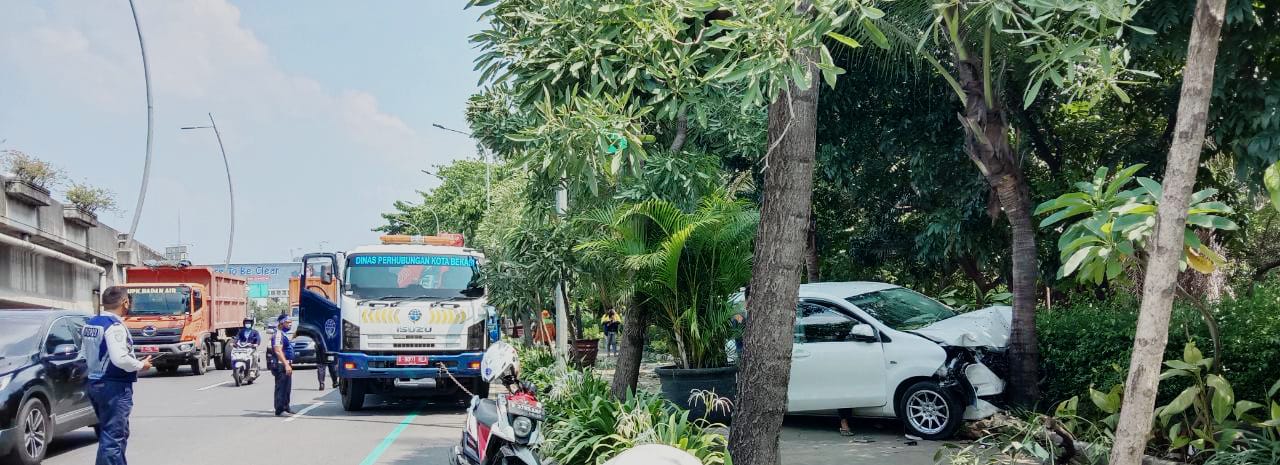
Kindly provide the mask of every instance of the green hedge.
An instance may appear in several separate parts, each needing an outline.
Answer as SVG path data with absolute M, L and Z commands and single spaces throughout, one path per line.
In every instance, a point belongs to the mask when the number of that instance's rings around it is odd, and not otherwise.
M 1041 360 L 1041 377 L 1042 408 L 1050 408 L 1058 402 L 1079 394 L 1084 399 L 1090 385 L 1104 391 L 1112 385 L 1123 383 L 1129 362 L 1138 310 L 1137 296 L 1121 293 L 1104 300 L 1077 298 L 1070 304 L 1047 310 L 1042 308 L 1037 317 L 1037 327 Z M 1222 361 L 1225 377 L 1233 384 L 1237 399 L 1263 399 L 1268 388 L 1280 378 L 1280 285 L 1261 288 L 1254 295 L 1228 299 L 1211 307 L 1220 326 L 1223 348 Z M 1179 303 L 1172 314 L 1166 358 L 1178 358 L 1189 337 L 1209 356 L 1213 349 L 1200 314 L 1186 303 Z M 1166 402 L 1182 387 L 1162 382 L 1160 403 Z

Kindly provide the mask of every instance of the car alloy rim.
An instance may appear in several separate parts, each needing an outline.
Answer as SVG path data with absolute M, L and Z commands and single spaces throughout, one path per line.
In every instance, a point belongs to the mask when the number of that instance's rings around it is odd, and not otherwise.
M 46 442 L 46 423 L 43 413 L 36 409 L 31 409 L 26 418 L 24 424 L 24 447 L 28 457 L 40 457 Z
M 949 408 L 945 400 L 939 393 L 928 390 L 922 390 L 915 393 L 909 398 L 906 404 L 907 410 L 907 417 L 913 428 L 925 434 L 937 434 L 943 430 L 949 419 Z

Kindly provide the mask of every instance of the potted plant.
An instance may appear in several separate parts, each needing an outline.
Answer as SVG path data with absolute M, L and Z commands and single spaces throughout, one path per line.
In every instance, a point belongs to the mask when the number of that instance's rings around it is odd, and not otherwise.
M 737 367 L 729 364 L 725 348 L 735 331 L 729 321 L 735 312 L 729 298 L 749 280 L 752 241 L 759 214 L 722 189 L 704 197 L 693 211 L 685 212 L 667 200 L 649 200 L 617 210 L 602 236 L 579 245 L 579 249 L 591 254 L 612 256 L 632 273 L 636 303 L 648 312 L 650 320 L 666 339 L 674 364 L 656 369 L 664 396 L 677 405 L 690 409 L 694 417 L 710 413 L 712 421 L 728 421 L 723 411 L 710 412 L 698 399 L 690 399 L 695 392 L 712 392 L 729 400 L 735 397 Z
M 97 227 L 97 212 L 102 211 L 113 211 L 116 207 L 113 193 L 106 189 L 72 181 L 72 185 L 65 194 L 68 205 L 63 206 L 63 215 L 66 220 L 86 227 Z
M 14 178 L 5 181 L 4 186 L 6 193 L 31 206 L 40 207 L 51 205 L 52 201 L 49 188 L 54 184 L 61 175 L 61 171 L 48 163 L 18 150 L 5 150 L 3 154 L 3 166 L 5 170 L 13 174 Z

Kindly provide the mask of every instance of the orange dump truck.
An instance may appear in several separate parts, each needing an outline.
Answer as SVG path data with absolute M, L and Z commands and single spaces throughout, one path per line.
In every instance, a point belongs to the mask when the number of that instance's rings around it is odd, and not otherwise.
M 123 319 L 133 338 L 135 354 L 139 357 L 152 356 L 154 365 L 161 373 L 174 372 L 181 366 L 189 366 L 195 375 L 204 374 L 209 368 L 224 369 L 228 364 L 228 344 L 238 333 L 248 312 L 246 279 L 240 277 L 214 272 L 212 268 L 176 265 L 127 268 L 124 286 L 131 299 L 131 308 Z

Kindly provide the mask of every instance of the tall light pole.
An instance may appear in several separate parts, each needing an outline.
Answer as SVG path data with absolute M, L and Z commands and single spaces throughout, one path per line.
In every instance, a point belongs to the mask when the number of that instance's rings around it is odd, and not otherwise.
M 486 207 L 491 206 L 490 189 L 490 174 L 491 168 L 488 150 L 481 144 L 477 140 L 477 149 L 485 165 L 485 187 Z M 449 128 L 437 123 L 431 125 L 442 130 L 452 132 L 470 137 L 473 137 L 473 134 Z
M 131 224 L 125 246 L 125 250 L 132 250 L 138 225 L 145 200 L 149 178 L 153 152 L 154 112 L 149 67 L 145 45 L 136 8 L 132 0 L 128 0 L 134 21 L 139 43 L 143 67 L 147 109 L 147 130 L 145 150 L 144 167 L 140 189 Z M 119 269 L 113 264 L 113 272 L 116 283 L 120 282 Z
M 444 178 L 437 174 L 424 169 L 425 170 L 419 170 L 423 173 L 427 175 L 435 178 L 441 181 L 442 185 L 445 181 Z M 463 197 L 464 194 L 460 186 L 454 185 L 459 195 L 459 198 Z
M 228 158 L 218 129 L 215 121 L 210 111 L 208 114 L 211 124 L 208 126 L 191 126 L 179 128 L 183 130 L 212 129 L 215 134 L 221 153 L 224 163 L 228 186 L 229 200 L 230 207 L 229 209 L 230 221 L 228 242 L 225 263 L 226 269 L 229 270 L 229 265 L 232 254 L 235 230 L 235 207 L 234 192 Z

